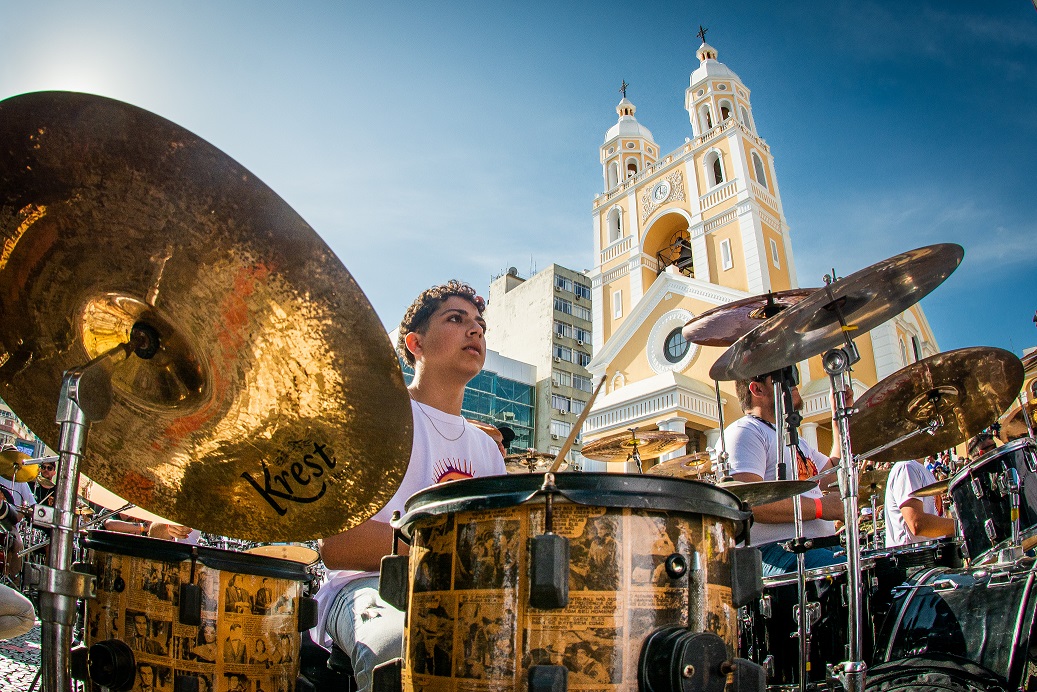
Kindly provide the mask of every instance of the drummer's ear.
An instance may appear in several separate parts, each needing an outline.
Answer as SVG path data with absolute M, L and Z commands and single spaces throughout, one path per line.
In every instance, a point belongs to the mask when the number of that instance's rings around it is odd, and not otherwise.
M 420 357 L 422 350 L 421 340 L 422 336 L 416 332 L 409 332 L 405 337 L 405 344 L 407 349 L 416 359 Z

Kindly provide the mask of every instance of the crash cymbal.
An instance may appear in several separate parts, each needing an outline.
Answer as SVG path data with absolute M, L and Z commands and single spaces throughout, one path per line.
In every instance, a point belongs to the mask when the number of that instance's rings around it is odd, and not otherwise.
M 851 439 L 855 453 L 865 454 L 869 451 L 924 426 L 932 419 L 938 418 L 943 421 L 934 434 L 917 435 L 889 449 L 869 456 L 870 461 L 883 462 L 922 458 L 950 448 L 968 439 L 993 423 L 1008 407 L 1019 392 L 1023 379 L 1023 368 L 1019 358 L 1006 350 L 990 347 L 969 347 L 931 356 L 901 369 L 869 389 L 854 405 L 858 412 L 849 418 Z
M 15 449 L 7 449 L 0 452 L 0 477 L 16 482 L 29 482 L 34 480 L 38 477 L 39 466 L 34 464 L 26 466 L 22 463 L 30 458 L 31 456 Z
M 890 469 L 876 469 L 858 472 L 858 497 L 864 499 L 873 496 L 884 497 L 886 484 Z M 838 475 L 833 473 L 818 484 L 824 493 L 840 492 Z
M 963 257 L 963 248 L 954 244 L 940 244 L 920 248 L 889 258 L 832 283 L 827 289 L 819 289 L 793 307 L 786 309 L 734 343 L 711 367 L 710 376 L 716 380 L 742 380 L 781 369 L 844 344 L 845 339 L 839 315 L 843 317 L 852 337 L 857 337 L 906 310 L 939 285 L 955 270 Z
M 668 476 L 691 479 L 699 477 L 709 473 L 712 467 L 712 461 L 708 452 L 697 452 L 684 455 L 661 462 L 646 471 L 648 474 Z
M 818 289 L 793 289 L 748 298 L 728 303 L 706 311 L 696 316 L 683 327 L 682 334 L 686 340 L 701 345 L 727 347 L 780 312 L 797 304 L 814 293 Z
M 363 522 L 391 498 L 403 478 L 411 448 L 412 416 L 398 361 L 380 320 L 349 272 L 308 224 L 254 175 L 204 140 L 165 119 L 125 103 L 86 94 L 45 92 L 16 96 L 0 103 L 0 396 L 51 448 L 58 449 L 58 428 L 54 422 L 63 373 L 127 341 L 134 324 L 143 323 L 158 333 L 159 350 L 149 361 L 135 355 L 112 366 L 111 408 L 103 420 L 91 424 L 82 470 L 100 484 L 145 509 L 206 532 L 262 541 L 291 541 L 331 535 Z
M 909 497 L 920 498 L 943 495 L 948 491 L 950 479 L 945 479 L 925 486 L 911 493 Z
M 515 454 L 510 454 L 505 457 L 505 465 L 508 473 L 530 473 L 547 471 L 553 463 L 556 455 L 534 450 L 527 450 L 526 452 Z M 568 468 L 567 462 L 563 461 L 560 465 L 558 470 L 564 470 Z
M 686 445 L 690 439 L 685 434 L 671 431 L 653 430 L 617 433 L 586 443 L 580 451 L 582 455 L 590 459 L 606 462 L 627 462 L 636 447 L 642 459 L 655 458 L 674 451 Z
M 752 506 L 762 505 L 793 497 L 817 487 L 816 483 L 806 480 L 787 480 L 783 481 L 760 481 L 754 482 L 726 481 L 718 483 L 716 485 L 736 495 L 741 500 Z

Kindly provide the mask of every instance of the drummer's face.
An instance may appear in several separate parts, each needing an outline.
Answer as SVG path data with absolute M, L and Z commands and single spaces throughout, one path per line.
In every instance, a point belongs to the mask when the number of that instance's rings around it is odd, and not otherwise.
M 446 369 L 460 369 L 474 377 L 481 370 L 485 360 L 485 321 L 473 303 L 459 296 L 451 296 L 439 306 L 430 318 L 424 333 L 415 333 L 417 349 L 414 355 L 424 361 L 425 366 L 436 364 Z

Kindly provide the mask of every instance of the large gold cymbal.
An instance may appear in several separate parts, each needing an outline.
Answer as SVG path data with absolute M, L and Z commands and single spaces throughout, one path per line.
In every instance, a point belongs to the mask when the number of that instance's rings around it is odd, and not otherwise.
M 779 370 L 843 344 L 845 337 L 840 316 L 845 320 L 850 336 L 855 338 L 906 310 L 942 283 L 957 267 L 963 256 L 963 248 L 954 244 L 938 244 L 915 249 L 881 261 L 835 282 L 775 316 L 734 343 L 711 367 L 710 376 L 716 380 L 742 380 Z
M 706 311 L 696 316 L 686 324 L 682 330 L 682 334 L 686 340 L 701 345 L 727 347 L 780 312 L 797 304 L 819 289 L 793 289 L 756 296 L 728 303 Z
M 31 456 L 16 449 L 6 449 L 0 452 L 0 477 L 16 482 L 29 482 L 37 478 L 39 470 L 39 464 L 24 465 L 24 461 L 28 460 Z
M 674 451 L 686 445 L 690 439 L 685 434 L 672 431 L 647 430 L 643 431 L 617 433 L 586 443 L 580 451 L 583 456 L 597 461 L 610 462 L 627 462 L 636 447 L 642 459 L 655 458 Z
M 708 452 L 694 452 L 658 463 L 646 471 L 647 474 L 669 476 L 690 479 L 699 478 L 710 472 L 712 465 L 712 461 Z
M 204 140 L 165 119 L 125 103 L 80 93 L 40 92 L 0 101 L 0 395 L 51 448 L 59 447 L 55 413 L 63 373 L 126 341 L 134 324 L 143 321 L 159 333 L 161 348 L 151 361 L 132 356 L 112 369 L 112 407 L 104 419 L 91 425 L 82 469 L 95 481 L 134 504 L 176 522 L 218 534 L 263 541 L 297 541 L 337 533 L 373 515 L 397 490 L 409 460 L 412 417 L 398 362 L 381 322 L 349 272 L 307 223 L 250 172 Z
M 938 418 L 942 423 L 933 434 L 917 435 L 882 452 L 871 454 L 869 459 L 878 463 L 910 459 L 919 459 L 953 447 L 976 434 L 994 422 L 1009 406 L 1020 390 L 1023 380 L 1023 367 L 1019 358 L 1006 350 L 990 347 L 969 347 L 935 355 L 902 368 L 869 389 L 854 405 L 858 412 L 849 418 L 851 439 L 855 453 L 862 454 L 925 426 L 931 420 Z

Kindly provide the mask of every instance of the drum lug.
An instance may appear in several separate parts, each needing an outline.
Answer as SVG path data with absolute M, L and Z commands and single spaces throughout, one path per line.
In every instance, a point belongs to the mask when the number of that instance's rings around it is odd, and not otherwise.
M 993 520 L 991 519 L 986 519 L 984 523 L 984 529 L 986 534 L 992 545 L 992 546 L 998 544 L 997 535 L 997 530 Z
M 379 576 L 379 596 L 385 602 L 400 611 L 405 611 L 407 606 L 407 598 L 409 591 L 409 557 L 402 555 L 390 555 L 382 557 Z
M 806 633 L 808 637 L 811 632 L 811 626 L 815 624 L 820 619 L 821 613 L 820 603 L 814 602 L 810 602 L 806 604 L 807 617 L 806 626 Z M 790 635 L 791 638 L 799 638 L 798 626 L 800 621 L 800 614 L 799 605 L 793 606 L 793 614 L 794 620 L 797 626 L 797 630 Z
M 567 606 L 569 599 L 570 550 L 568 538 L 558 534 L 548 533 L 530 538 L 530 581 L 529 602 L 531 607 L 543 609 L 559 609 Z
M 970 476 L 970 483 L 974 494 L 976 498 L 981 499 L 984 497 L 984 490 L 981 483 L 977 477 L 973 475 L 974 476 Z
M 762 595 L 759 600 L 759 607 L 761 615 L 766 619 L 770 619 L 772 616 L 772 606 L 771 597 L 768 595 Z

